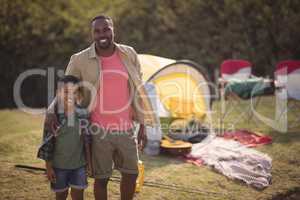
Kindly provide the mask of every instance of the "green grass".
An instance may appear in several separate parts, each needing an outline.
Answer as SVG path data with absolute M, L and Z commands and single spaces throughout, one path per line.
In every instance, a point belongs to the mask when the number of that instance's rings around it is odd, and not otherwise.
M 286 133 L 280 133 L 267 126 L 260 122 L 254 123 L 253 120 L 240 123 L 236 126 L 239 128 L 244 128 L 257 131 L 273 137 L 273 144 L 260 147 L 257 150 L 268 154 L 273 160 L 272 176 L 273 175 L 272 185 L 263 191 L 259 191 L 252 188 L 239 181 L 230 180 L 205 166 L 199 167 L 184 162 L 176 158 L 161 155 L 155 157 L 143 155 L 141 157 L 145 164 L 145 180 L 148 181 L 169 184 L 175 184 L 208 192 L 215 192 L 219 194 L 196 194 L 150 187 L 143 187 L 142 191 L 136 195 L 136 199 L 150 200 L 161 199 L 173 199 L 177 200 L 188 199 L 192 200 L 197 199 L 241 199 L 245 200 L 260 199 L 271 199 L 277 196 L 277 199 L 299 199 L 300 177 L 300 128 L 295 128 Z M 44 163 L 36 158 L 36 151 L 41 139 L 42 124 L 44 117 L 41 115 L 30 115 L 17 110 L 0 110 L 0 195 L 1 199 L 9 200 L 22 199 L 53 199 L 53 194 L 49 189 L 48 183 L 43 173 L 31 171 L 26 171 L 14 168 L 14 164 L 23 164 L 44 167 Z M 274 112 L 274 103 L 271 97 L 267 97 L 262 99 L 257 109 L 261 114 L 268 116 L 272 116 Z M 110 199 L 119 199 L 119 185 L 115 182 L 110 182 L 109 187 L 109 195 Z M 92 188 L 93 180 L 89 178 L 89 187 L 85 194 L 86 199 L 93 199 L 93 193 Z M 236 117 L 238 113 L 233 112 L 225 123 L 227 123 Z M 217 122 L 218 112 L 214 113 L 214 122 Z M 219 105 L 217 102 L 214 106 L 214 110 L 219 110 Z M 283 197 L 278 195 L 285 195 L 291 193 L 290 197 Z M 298 194 L 291 194 L 296 190 Z M 168 119 L 163 122 L 168 124 Z M 219 125 L 214 123 L 216 127 Z M 114 175 L 118 175 L 117 171 Z

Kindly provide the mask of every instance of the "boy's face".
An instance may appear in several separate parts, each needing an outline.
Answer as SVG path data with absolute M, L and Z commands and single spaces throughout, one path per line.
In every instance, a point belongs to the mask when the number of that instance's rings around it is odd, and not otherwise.
M 78 86 L 72 83 L 58 83 L 62 85 L 60 85 L 58 86 L 57 95 L 60 106 L 63 106 L 64 109 L 69 108 L 73 108 L 75 104 L 76 100 L 78 96 Z

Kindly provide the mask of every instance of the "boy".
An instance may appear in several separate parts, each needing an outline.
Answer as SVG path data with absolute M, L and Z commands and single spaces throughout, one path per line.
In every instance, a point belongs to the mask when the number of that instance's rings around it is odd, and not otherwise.
M 73 76 L 65 76 L 58 81 L 57 95 L 57 106 L 55 110 L 59 123 L 59 127 L 52 127 L 50 131 L 44 127 L 43 143 L 40 147 L 38 153 L 38 158 L 45 160 L 47 176 L 51 184 L 51 188 L 56 194 L 56 200 L 63 200 L 67 199 L 69 187 L 71 187 L 71 196 L 73 200 L 83 200 L 83 191 L 87 186 L 87 180 L 85 167 L 87 164 L 88 173 L 92 173 L 91 171 L 90 136 L 85 132 L 81 131 L 80 126 L 82 120 L 88 120 L 88 115 L 86 110 L 79 107 L 78 104 L 80 100 L 78 90 L 79 79 Z M 86 125 L 87 121 L 84 122 Z

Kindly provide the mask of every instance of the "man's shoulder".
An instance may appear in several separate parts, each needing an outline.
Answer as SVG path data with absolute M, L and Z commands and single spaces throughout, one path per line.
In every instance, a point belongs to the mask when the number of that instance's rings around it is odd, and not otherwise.
M 91 46 L 88 47 L 78 52 L 73 54 L 74 56 L 79 57 L 88 57 L 90 55 L 91 47 Z
M 128 45 L 122 44 L 117 44 L 118 48 L 122 51 L 126 53 L 131 53 L 136 54 L 136 52 L 134 48 Z

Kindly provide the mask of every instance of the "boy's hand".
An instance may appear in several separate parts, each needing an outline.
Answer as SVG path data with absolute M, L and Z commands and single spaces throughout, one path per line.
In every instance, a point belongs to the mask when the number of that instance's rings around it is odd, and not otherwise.
M 47 177 L 50 182 L 55 183 L 56 181 L 56 177 L 53 167 L 48 164 L 46 164 L 46 171 Z

